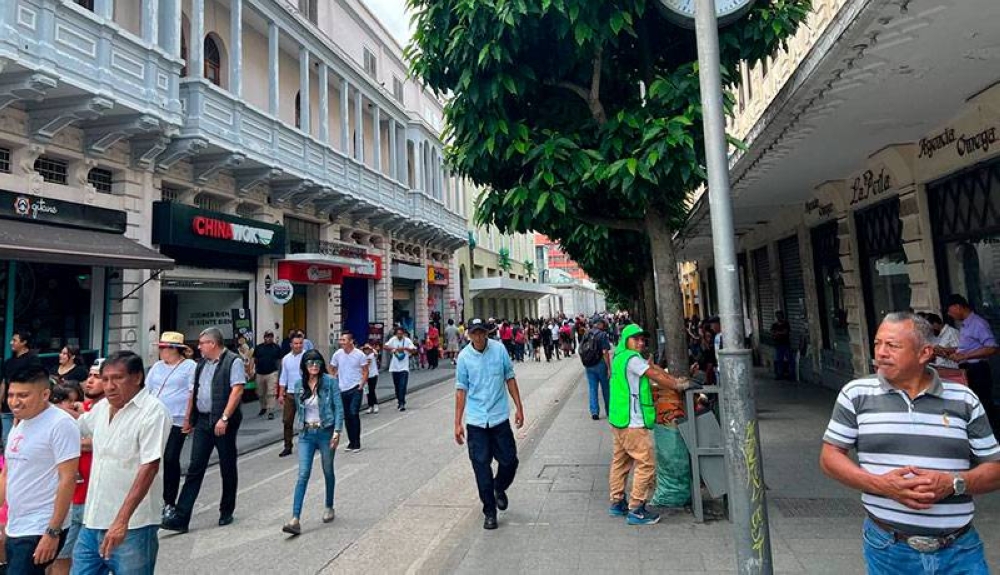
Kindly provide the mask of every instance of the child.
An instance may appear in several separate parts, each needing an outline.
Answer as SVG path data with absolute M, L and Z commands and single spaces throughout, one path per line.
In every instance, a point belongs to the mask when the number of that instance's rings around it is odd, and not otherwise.
M 426 369 L 428 364 L 427 359 L 427 350 L 431 348 L 431 343 L 429 339 L 425 338 L 422 343 L 419 350 L 419 365 L 420 369 Z

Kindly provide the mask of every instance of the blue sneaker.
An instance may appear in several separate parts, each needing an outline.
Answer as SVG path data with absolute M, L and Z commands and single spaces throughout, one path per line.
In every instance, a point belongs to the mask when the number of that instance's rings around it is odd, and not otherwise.
M 659 515 L 646 509 L 645 504 L 629 511 L 627 517 L 627 523 L 630 525 L 652 525 L 658 523 L 660 519 Z
M 622 499 L 612 504 L 609 509 L 609 515 L 615 517 L 624 517 L 628 515 L 628 509 L 626 500 Z

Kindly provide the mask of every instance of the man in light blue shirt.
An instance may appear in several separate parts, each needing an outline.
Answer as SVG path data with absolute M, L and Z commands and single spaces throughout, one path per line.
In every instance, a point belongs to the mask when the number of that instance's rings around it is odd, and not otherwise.
M 468 433 L 468 447 L 485 517 L 484 529 L 497 529 L 497 510 L 506 510 L 508 505 L 506 492 L 513 481 L 518 464 L 515 440 L 510 426 L 508 392 L 515 403 L 515 427 L 522 428 L 524 421 L 523 408 L 510 356 L 502 343 L 489 339 L 489 327 L 480 319 L 474 319 L 468 324 L 467 333 L 471 343 L 459 353 L 456 378 L 456 391 L 455 440 L 460 445 L 464 444 Z M 493 459 L 499 464 L 495 478 L 492 469 Z

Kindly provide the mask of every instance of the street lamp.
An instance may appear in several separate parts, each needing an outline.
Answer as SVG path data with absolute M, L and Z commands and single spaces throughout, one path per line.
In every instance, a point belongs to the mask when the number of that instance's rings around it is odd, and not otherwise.
M 770 575 L 773 571 L 761 454 L 752 372 L 751 351 L 743 348 L 744 328 L 739 283 L 730 188 L 718 35 L 718 27 L 736 20 L 752 7 L 754 0 L 712 0 L 659 0 L 669 19 L 689 27 L 693 19 L 697 42 L 712 231 L 721 323 L 724 347 L 718 351 L 729 500 L 729 509 L 737 554 L 737 572 L 742 575 L 759 574 Z

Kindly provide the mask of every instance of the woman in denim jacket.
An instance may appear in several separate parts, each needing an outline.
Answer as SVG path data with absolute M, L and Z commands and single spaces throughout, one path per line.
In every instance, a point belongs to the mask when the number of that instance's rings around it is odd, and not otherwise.
M 301 379 L 298 386 L 300 390 L 295 396 L 299 428 L 299 473 L 293 500 L 293 517 L 283 527 L 282 531 L 294 535 L 301 534 L 300 515 L 316 451 L 320 452 L 326 490 L 325 498 L 326 508 L 322 518 L 324 524 L 334 520 L 334 490 L 335 486 L 334 455 L 339 442 L 344 413 L 337 379 L 327 374 L 327 366 L 322 354 L 316 350 L 309 350 L 303 356 L 301 362 Z

